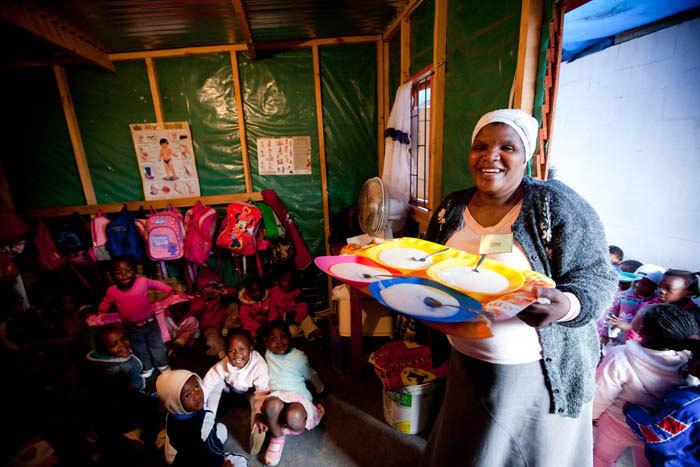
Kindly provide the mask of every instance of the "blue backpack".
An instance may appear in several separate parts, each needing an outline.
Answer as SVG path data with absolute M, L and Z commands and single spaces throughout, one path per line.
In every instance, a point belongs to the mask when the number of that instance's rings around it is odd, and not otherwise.
M 112 257 L 115 258 L 122 256 L 129 257 L 137 261 L 142 260 L 144 251 L 142 238 L 135 224 L 134 217 L 125 206 L 119 214 L 107 225 L 106 230 L 107 241 L 106 246 Z

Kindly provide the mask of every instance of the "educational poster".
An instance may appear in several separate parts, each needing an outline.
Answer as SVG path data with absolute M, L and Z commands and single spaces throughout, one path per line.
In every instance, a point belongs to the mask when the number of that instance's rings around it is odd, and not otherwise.
M 309 136 L 296 136 L 285 138 L 261 138 L 257 140 L 258 169 L 259 175 L 278 175 L 311 174 L 311 145 Z
M 145 200 L 151 200 L 194 197 L 200 197 L 200 187 L 196 167 L 191 135 L 188 122 L 174 122 L 159 124 L 155 123 L 139 124 L 129 124 L 139 166 L 144 192 Z

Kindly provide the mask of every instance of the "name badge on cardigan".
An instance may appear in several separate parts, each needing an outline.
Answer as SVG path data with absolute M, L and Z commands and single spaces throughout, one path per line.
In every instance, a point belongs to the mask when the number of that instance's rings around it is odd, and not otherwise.
M 505 253 L 512 253 L 514 238 L 512 233 L 508 234 L 490 234 L 482 235 L 480 240 L 479 253 L 481 255 Z

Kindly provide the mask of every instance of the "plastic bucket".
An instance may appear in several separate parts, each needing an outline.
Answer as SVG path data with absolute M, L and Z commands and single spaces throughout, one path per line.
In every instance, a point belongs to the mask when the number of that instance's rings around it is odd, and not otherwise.
M 437 382 L 433 381 L 424 384 L 404 387 L 396 391 L 388 390 L 383 390 L 383 404 L 384 416 L 387 423 L 399 432 L 410 434 L 415 434 L 424 430 L 430 421 L 434 412 L 436 396 Z

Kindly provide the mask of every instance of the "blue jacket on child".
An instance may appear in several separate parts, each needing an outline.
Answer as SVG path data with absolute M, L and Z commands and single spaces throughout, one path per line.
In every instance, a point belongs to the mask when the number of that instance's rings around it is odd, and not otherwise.
M 141 374 L 143 370 L 143 366 L 140 360 L 132 353 L 128 357 L 124 358 L 117 357 L 100 354 L 96 349 L 88 353 L 86 357 L 88 361 L 95 363 L 102 368 L 107 379 L 122 380 L 126 386 L 139 392 L 144 392 L 145 388 L 145 382 Z
M 624 410 L 626 421 L 637 437 L 644 441 L 647 460 L 654 466 L 674 467 L 679 466 L 700 466 L 700 386 L 693 386 L 680 388 L 668 393 L 662 405 L 655 413 L 651 414 L 634 404 L 627 405 Z

